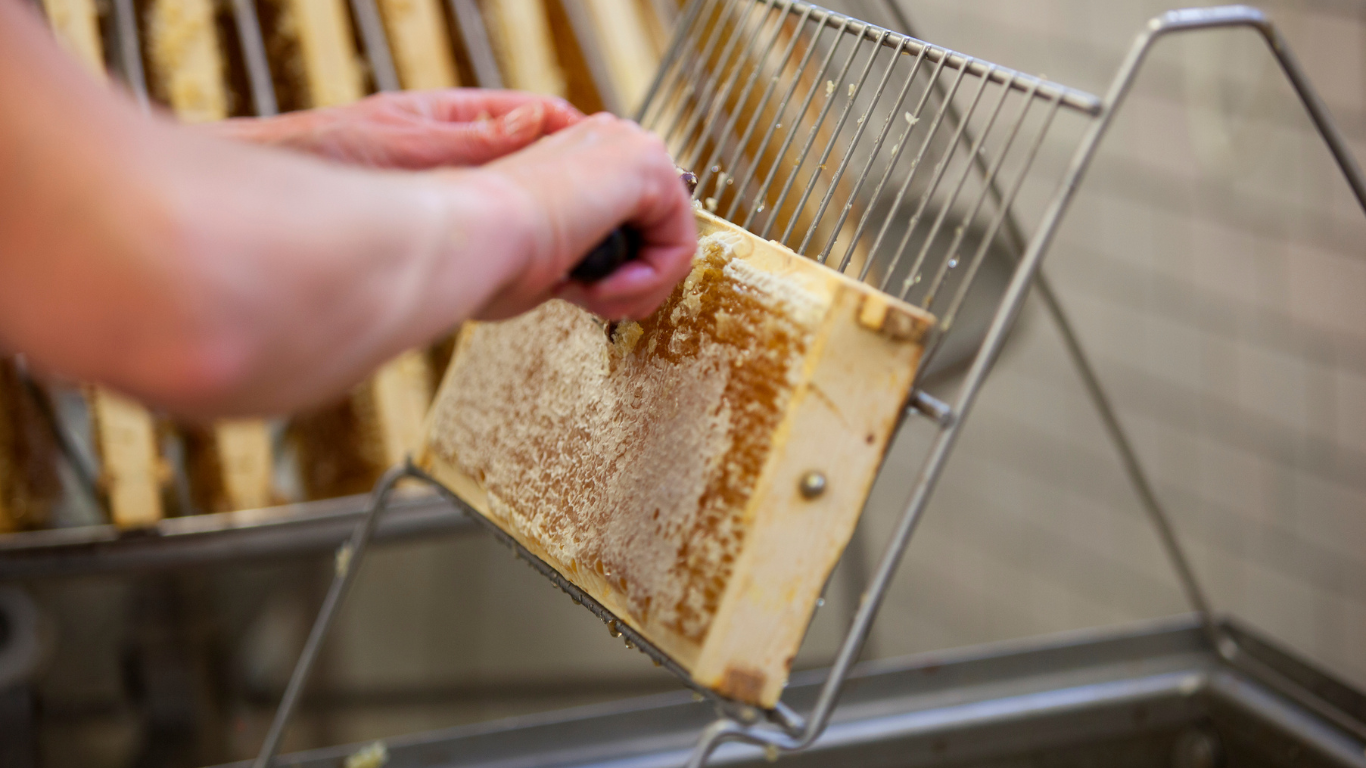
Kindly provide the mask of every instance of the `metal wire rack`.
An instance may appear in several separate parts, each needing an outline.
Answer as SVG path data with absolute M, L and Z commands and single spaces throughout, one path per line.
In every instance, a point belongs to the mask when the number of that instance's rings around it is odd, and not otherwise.
M 739 225 L 936 314 L 941 338 L 952 328 L 967 295 L 1024 184 L 1042 178 L 1034 162 L 1060 111 L 1092 118 L 1102 109 L 1099 98 L 805 3 L 777 1 L 716 0 L 690 4 L 639 118 L 666 139 L 681 165 L 698 171 L 698 203 Z
M 638 118 L 665 138 L 680 164 L 699 172 L 696 203 L 752 231 L 933 312 L 939 321 L 928 357 L 954 329 L 961 309 L 994 245 L 1013 255 L 1013 274 L 953 403 L 941 403 L 918 388 L 910 405 L 938 426 L 907 503 L 866 590 L 833 665 L 805 718 L 781 704 L 767 713 L 714 696 L 720 717 L 704 730 L 688 765 L 700 767 L 723 741 L 744 741 L 775 752 L 805 749 L 821 736 L 964 422 L 1031 287 L 1038 289 L 1141 502 L 1150 517 L 1213 649 L 1234 669 L 1254 669 L 1285 695 L 1364 740 L 1362 725 L 1241 649 L 1237 638 L 1220 629 L 1134 449 L 1039 265 L 1107 130 L 1154 44 L 1171 33 L 1245 27 L 1264 37 L 1366 211 L 1366 184 L 1347 147 L 1281 36 L 1261 12 L 1242 6 L 1174 11 L 1155 19 L 1139 37 L 1104 99 L 796 0 L 691 0 L 679 17 L 676 33 Z M 337 573 L 258 759 L 257 768 L 268 767 L 329 629 L 396 483 L 405 476 L 436 483 L 410 465 L 393 469 L 375 490 L 372 507 L 338 554 Z M 496 528 L 492 533 L 630 642 L 687 681 L 687 676 L 661 652 Z M 1080 137 L 1071 158 L 1043 158 L 1043 144 L 1062 117 L 1079 121 Z M 1024 212 L 1022 191 L 1032 189 L 1029 198 L 1047 201 L 1035 211 Z

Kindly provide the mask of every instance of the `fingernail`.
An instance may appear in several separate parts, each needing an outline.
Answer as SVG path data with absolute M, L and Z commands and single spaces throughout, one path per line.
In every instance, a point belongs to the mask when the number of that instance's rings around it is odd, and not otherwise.
M 642 263 L 632 262 L 623 265 L 601 283 L 597 285 L 596 298 L 607 300 L 625 299 L 641 293 L 643 288 L 654 281 L 655 272 L 653 268 Z
M 544 113 L 542 105 L 538 103 L 530 103 L 517 108 L 505 115 L 503 119 L 502 131 L 505 136 L 511 137 L 539 131 L 539 126 L 543 123 Z

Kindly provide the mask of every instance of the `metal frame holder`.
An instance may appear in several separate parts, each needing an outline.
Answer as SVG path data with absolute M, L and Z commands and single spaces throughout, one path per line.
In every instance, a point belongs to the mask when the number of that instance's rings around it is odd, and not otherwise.
M 1089 130 L 1075 152 L 1063 182 L 1021 258 L 1010 285 L 948 419 L 939 422 L 942 428 L 923 466 L 910 499 L 864 597 L 804 731 L 798 737 L 722 718 L 706 729 L 689 762 L 690 768 L 701 768 L 714 748 L 727 741 L 741 741 L 785 751 L 796 751 L 812 744 L 828 723 L 844 681 L 857 656 L 966 417 L 986 377 L 997 360 L 1031 285 L 1038 285 L 1049 310 L 1122 461 L 1130 481 L 1152 521 L 1202 627 L 1223 659 L 1236 667 L 1253 667 L 1279 683 L 1278 690 L 1359 736 L 1366 735 L 1359 723 L 1299 692 L 1299 687 L 1243 652 L 1235 640 L 1219 629 L 1208 601 L 1180 545 L 1173 526 L 1070 323 L 1048 284 L 1040 280 L 1039 266 L 1102 141 L 1155 44 L 1171 34 L 1216 29 L 1249 28 L 1259 33 L 1266 41 L 1326 143 L 1361 206 L 1366 213 L 1366 181 L 1331 117 L 1277 28 L 1262 11 L 1245 5 L 1171 11 L 1153 19 L 1134 43 Z
M 369 64 L 377 91 L 382 92 L 398 91 L 402 89 L 386 33 L 383 20 L 375 0 L 348 0 L 359 30 L 364 49 L 364 54 Z
M 272 76 L 266 54 L 266 48 L 255 5 L 255 0 L 232 0 L 232 10 L 236 29 L 239 36 L 255 112 L 258 117 L 266 117 L 278 114 L 278 106 Z
M 811 745 L 825 730 L 906 549 L 942 473 L 966 417 L 1002 349 L 1031 287 L 1037 287 L 1120 457 L 1129 480 L 1154 525 L 1204 633 L 1225 664 L 1257 673 L 1280 693 L 1365 740 L 1366 727 L 1241 648 L 1237 639 L 1221 628 L 1179 542 L 1172 524 L 1064 311 L 1040 270 L 1041 262 L 1101 143 L 1155 44 L 1173 33 L 1247 27 L 1263 36 L 1366 212 L 1366 181 L 1323 104 L 1277 29 L 1261 11 L 1243 5 L 1173 11 L 1153 19 L 1134 44 L 1103 101 L 792 0 L 725 0 L 724 14 L 760 7 L 801 14 L 802 24 L 818 16 L 821 24 L 855 25 L 859 41 L 870 40 L 936 66 L 934 80 L 946 65 L 959 71 L 953 90 L 968 72 L 1034 98 L 1041 94 L 1056 107 L 1067 102 L 1092 120 L 1034 234 L 1025 244 L 1010 213 L 1014 190 L 1002 195 L 995 173 L 974 157 L 974 165 L 986 180 L 982 194 L 999 202 L 998 223 L 1023 248 L 1012 278 L 955 401 L 949 406 L 917 391 L 910 406 L 939 427 L 905 507 L 810 713 L 805 718 L 782 705 L 766 712 L 698 690 L 716 703 L 720 717 L 703 731 L 687 765 L 701 768 L 720 743 L 744 742 L 776 752 L 801 750 Z M 399 480 L 412 477 L 430 484 L 559 586 L 609 624 L 608 628 L 689 683 L 686 672 L 597 603 L 410 462 L 390 470 L 374 490 L 371 507 L 346 544 L 338 550 L 336 574 L 254 767 L 269 767 L 338 608 L 354 580 L 378 520 Z M 710 44 L 696 62 L 678 60 L 690 34 L 697 43 L 699 10 L 713 0 L 695 0 L 686 9 L 642 113 L 643 118 L 692 98 L 706 109 L 674 112 L 666 140 L 682 127 L 685 134 L 700 125 L 736 124 L 723 108 L 743 68 L 725 69 L 740 34 L 720 52 Z M 935 120 L 947 119 L 954 147 L 963 142 L 978 152 L 982 144 L 967 131 L 971 114 L 955 115 L 943 107 Z M 688 77 L 688 66 L 696 77 L 686 84 L 685 99 L 653 99 L 670 80 Z M 712 159 L 731 148 L 720 143 L 685 143 L 697 160 L 707 151 Z M 710 167 L 702 167 L 704 180 L 724 192 L 724 185 Z M 755 34 L 744 45 L 776 46 L 777 34 L 765 42 Z M 796 165 L 800 168 L 813 141 L 809 138 Z M 865 66 L 848 104 L 869 74 Z M 724 62 L 708 76 L 702 65 Z M 841 84 L 853 58 L 852 53 L 839 74 Z M 802 242 L 809 243 L 817 225 L 812 224 Z M 820 260 L 830 255 L 832 234 Z M 794 235 L 791 221 L 781 239 Z M 802 205 L 815 186 L 809 181 Z M 840 171 L 854 154 L 851 146 Z M 827 191 L 821 210 L 831 201 Z
M 150 111 L 150 104 L 139 39 L 139 28 L 137 14 L 132 0 L 113 0 L 112 9 L 114 24 L 114 37 L 117 43 L 118 68 L 122 78 L 131 91 L 138 106 L 144 111 Z
M 408 460 L 386 472 L 372 491 L 370 505 L 349 539 L 336 550 L 335 574 L 291 677 L 253 768 L 271 767 L 285 729 L 292 718 L 322 645 L 363 561 L 381 518 L 389 509 L 394 491 L 400 480 L 415 480 L 430 486 L 440 495 L 563 591 L 577 604 L 581 604 L 606 623 L 613 636 L 622 638 L 627 647 L 641 651 L 657 665 L 672 673 L 697 694 L 711 701 L 727 717 L 744 723 L 770 722 L 786 732 L 797 733 L 804 727 L 803 718 L 781 703 L 772 710 L 763 710 L 722 697 L 710 690 L 692 683 L 687 671 L 627 624 L 620 621 L 605 607 L 528 550 L 496 525 L 475 511 L 441 483 Z
M 488 34 L 481 12 L 476 0 L 449 0 L 449 8 L 457 26 L 460 39 L 469 58 L 476 83 L 479 87 L 497 89 L 504 87 L 502 77 Z

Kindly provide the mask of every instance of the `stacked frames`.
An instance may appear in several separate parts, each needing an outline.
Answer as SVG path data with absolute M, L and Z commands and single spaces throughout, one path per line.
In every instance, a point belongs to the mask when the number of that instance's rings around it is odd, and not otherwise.
M 600 111 L 608 102 L 600 91 L 604 87 L 612 88 L 621 114 L 632 117 L 649 87 L 667 41 L 661 26 L 647 0 L 482 0 L 481 7 L 488 32 L 507 88 L 567 98 L 585 112 Z M 587 62 L 584 43 L 593 45 L 601 61 L 606 82 L 597 82 Z M 576 21 L 587 28 L 574 29 Z
M 225 119 L 230 111 L 226 58 L 216 28 L 217 10 L 212 0 L 152 0 L 146 12 L 149 85 L 184 123 L 198 123 Z M 263 420 L 224 421 L 210 426 L 185 425 L 180 430 L 184 443 L 186 468 L 194 509 L 203 512 L 221 512 L 266 507 L 274 500 L 272 476 L 273 456 L 269 428 Z
M 126 528 L 143 527 L 154 524 L 163 517 L 162 491 L 167 472 L 159 452 L 156 425 L 150 413 L 139 405 L 113 392 L 91 387 L 87 392 L 93 441 L 103 465 L 101 483 L 108 497 L 111 518 L 116 525 Z M 104 78 L 104 54 L 100 39 L 98 10 L 94 0 L 44 0 L 44 8 L 58 42 L 94 73 Z
M 449 340 L 428 353 L 412 350 L 386 365 L 339 404 L 295 417 L 291 426 L 306 498 L 315 499 L 367 492 L 385 469 L 421 449 L 424 417 L 453 345 Z M 344 0 L 269 0 L 262 20 L 277 74 L 277 91 L 293 97 L 282 102 L 300 108 L 332 106 L 352 101 L 364 95 L 365 76 Z M 603 104 L 566 19 L 565 0 L 481 0 L 480 9 L 506 87 L 568 98 L 585 111 L 597 110 Z M 442 12 L 437 0 L 377 0 L 401 85 L 406 89 L 453 87 L 460 84 Z M 645 0 L 592 0 L 587 4 L 597 41 L 613 41 L 600 47 L 618 52 L 606 55 L 613 88 L 635 102 L 642 99 L 665 43 Z
M 99 17 L 96 0 L 43 0 L 42 5 L 52 27 L 58 43 L 93 73 L 102 78 L 105 76 L 103 47 L 100 35 Z
M 50 426 L 45 419 L 33 392 L 29 390 L 14 359 L 0 359 L 0 533 L 42 527 L 61 491 L 57 469 L 58 451 Z
M 480 0 L 480 9 L 506 87 L 565 97 L 587 112 L 603 109 L 602 86 L 614 89 L 621 112 L 631 115 L 647 87 L 666 41 L 649 0 Z M 421 447 L 423 419 L 453 346 L 449 340 L 430 351 L 411 351 L 388 363 L 339 404 L 294 417 L 290 425 L 305 498 L 318 499 L 367 491 L 383 470 Z M 256 0 L 278 102 L 284 110 L 342 105 L 363 98 L 373 87 L 346 0 Z M 150 93 L 185 122 L 213 121 L 232 115 L 242 89 L 234 85 L 224 5 L 209 0 L 137 0 Z M 101 480 L 113 522 L 124 529 L 153 526 L 173 508 L 170 466 L 161 451 L 163 428 L 146 408 L 110 390 L 87 388 L 93 442 L 102 464 Z M 263 507 L 279 501 L 272 482 L 273 452 L 267 423 L 251 420 L 200 426 L 178 425 L 194 511 L 219 512 Z M 440 0 L 376 0 L 400 83 L 406 90 L 460 86 L 460 65 Z M 41 0 L 58 42 L 100 78 L 106 77 L 99 0 Z M 602 81 L 594 79 L 579 36 L 586 32 L 598 49 Z M 20 514 L 25 522 L 11 524 L 0 510 L 0 528 L 31 524 L 35 514 Z M 11 492 L 0 485 L 0 500 Z M 15 434 L 30 434 L 21 424 Z
M 354 44 L 354 34 L 344 0 L 266 0 L 261 17 L 281 108 L 287 110 L 333 106 L 353 102 L 365 96 L 365 73 Z
M 290 428 L 298 452 L 303 490 L 309 500 L 367 492 L 384 470 L 421 448 L 422 426 L 433 391 L 433 364 L 426 351 L 412 350 L 389 362 L 339 404 L 296 416 Z M 334 106 L 357 100 L 364 95 L 364 77 L 345 4 L 340 0 L 271 0 L 278 3 L 267 31 L 273 52 L 286 54 L 281 63 L 291 81 L 283 84 L 306 107 Z M 402 86 L 411 89 L 442 88 L 460 85 L 453 53 L 438 0 L 382 0 L 378 3 Z
M 306 497 L 313 499 L 367 492 L 383 471 L 421 448 L 423 423 L 436 381 L 450 356 L 451 345 L 448 341 L 429 353 L 411 351 L 390 362 L 340 404 L 297 416 L 291 424 Z M 276 83 L 280 91 L 295 95 L 294 107 L 320 107 L 346 103 L 364 95 L 364 76 L 343 0 L 269 0 L 277 5 L 267 16 L 266 31 L 273 59 L 286 75 Z M 568 98 L 591 111 L 602 105 L 572 34 L 568 34 L 559 0 L 484 0 L 480 8 L 506 87 Z M 460 84 L 440 7 L 435 0 L 379 0 L 378 4 L 401 84 L 406 89 L 452 87 Z M 622 79 L 612 87 L 636 89 L 641 97 L 649 82 L 630 70 L 634 65 L 652 73 L 659 56 L 658 34 L 649 32 L 639 0 L 597 1 L 593 5 L 599 40 L 627 34 L 650 42 L 646 57 L 622 58 L 612 70 Z
M 491 42 L 506 88 L 562 97 L 569 97 L 569 88 L 560 53 L 564 48 L 563 43 L 556 45 L 567 31 L 567 24 L 554 24 L 543 0 L 482 0 L 481 7 Z
M 618 98 L 624 115 L 633 116 L 646 95 L 660 61 L 665 42 L 662 36 L 662 29 L 656 24 L 651 24 L 652 17 L 651 10 L 637 0 L 581 0 L 589 16 L 610 83 Z
M 153 92 L 171 106 L 176 115 L 186 123 L 219 120 L 229 115 L 229 97 L 224 54 L 217 33 L 215 5 L 209 0 L 153 0 L 145 9 L 148 73 Z M 168 507 L 165 496 L 172 473 L 160 450 L 157 423 L 146 408 L 120 395 L 97 387 L 87 391 L 93 441 L 102 463 L 101 484 L 106 494 L 112 522 L 122 528 L 149 527 L 164 517 Z M 199 511 L 225 511 L 260 507 L 272 504 L 272 455 L 268 426 L 262 421 L 238 421 L 183 429 L 185 456 L 194 504 Z M 97 7 L 88 0 L 46 0 L 45 9 L 60 43 L 103 77 L 103 53 L 99 37 Z

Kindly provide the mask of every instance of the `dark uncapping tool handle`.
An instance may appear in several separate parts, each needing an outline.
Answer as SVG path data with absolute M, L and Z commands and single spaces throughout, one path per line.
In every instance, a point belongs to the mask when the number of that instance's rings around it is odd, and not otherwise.
M 569 273 L 571 278 L 580 282 L 591 283 L 604 279 L 624 264 L 638 258 L 642 243 L 642 239 L 639 232 L 628 227 L 623 227 L 615 230 L 603 241 L 585 256 L 581 262 Z M 679 169 L 680 178 L 690 195 L 694 193 L 698 182 L 697 178 L 693 173 Z
M 587 283 L 597 282 L 609 276 L 624 264 L 638 258 L 641 247 L 641 237 L 638 231 L 627 227 L 623 227 L 615 230 L 583 258 L 570 274 L 573 279 Z

